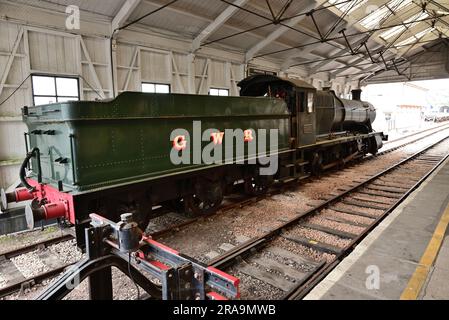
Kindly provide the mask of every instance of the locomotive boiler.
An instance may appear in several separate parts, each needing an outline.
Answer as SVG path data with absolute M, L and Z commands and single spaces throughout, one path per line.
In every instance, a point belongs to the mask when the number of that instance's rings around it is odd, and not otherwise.
M 56 218 L 63 226 L 75 226 L 78 244 L 83 247 L 84 228 L 90 224 L 89 214 L 94 212 L 117 222 L 123 212 L 132 212 L 143 230 L 152 216 L 154 207 L 160 206 L 194 215 L 208 213 L 217 209 L 226 194 L 233 191 L 236 185 L 242 185 L 245 192 L 252 194 L 264 193 L 274 181 L 283 182 L 298 180 L 344 164 L 368 153 L 375 154 L 382 146 L 382 140 L 386 138 L 381 132 L 373 132 L 371 125 L 375 118 L 375 110 L 371 104 L 360 101 L 359 91 L 353 93 L 354 100 L 339 99 L 332 91 L 319 91 L 304 81 L 261 75 L 248 78 L 239 83 L 242 97 L 219 97 L 179 94 L 156 94 L 125 92 L 113 100 L 69 102 L 33 107 L 23 108 L 23 119 L 29 130 L 25 133 L 27 153 L 19 173 L 23 186 L 8 195 L 2 189 L 2 204 L 32 200 L 25 212 L 30 229 L 39 221 Z M 223 152 L 219 162 L 209 163 L 202 161 L 174 164 L 171 158 L 172 153 L 194 160 L 196 156 L 195 145 L 201 150 L 211 144 L 227 146 L 230 139 L 241 139 L 245 144 L 242 155 L 237 156 L 237 152 Z M 265 150 L 250 147 L 253 138 L 260 130 L 277 130 L 276 143 Z M 267 162 L 250 160 L 265 158 L 268 154 L 276 157 L 277 164 L 276 171 L 269 174 L 261 174 Z M 193 140 L 198 133 L 197 122 L 204 128 L 213 128 L 210 139 Z M 231 129 L 242 134 L 229 137 L 224 133 Z M 172 135 L 180 128 L 184 133 Z

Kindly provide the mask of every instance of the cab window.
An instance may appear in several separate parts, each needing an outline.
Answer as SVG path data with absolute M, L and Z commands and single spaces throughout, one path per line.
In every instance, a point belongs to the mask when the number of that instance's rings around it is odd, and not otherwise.
M 309 92 L 308 94 L 307 92 L 307 112 L 309 113 L 313 113 L 314 111 L 313 107 L 314 101 L 314 97 L 313 93 Z

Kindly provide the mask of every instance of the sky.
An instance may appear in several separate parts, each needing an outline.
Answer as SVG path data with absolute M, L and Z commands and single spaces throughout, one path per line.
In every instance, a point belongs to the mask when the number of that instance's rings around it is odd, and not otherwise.
M 418 81 L 414 81 L 410 83 L 420 86 L 421 86 L 430 90 L 436 89 L 437 90 L 444 90 L 444 89 L 449 91 L 449 79 L 439 79 L 441 80 L 436 80 Z

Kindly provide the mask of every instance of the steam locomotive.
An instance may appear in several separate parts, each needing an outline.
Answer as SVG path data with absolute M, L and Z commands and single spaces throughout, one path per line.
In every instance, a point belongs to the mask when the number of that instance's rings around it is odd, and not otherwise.
M 33 200 L 26 208 L 27 225 L 32 229 L 38 221 L 56 219 L 64 226 L 75 226 L 79 246 L 84 247 L 84 228 L 90 224 L 89 213 L 97 213 L 113 221 L 118 221 L 121 213 L 131 212 L 142 229 L 146 227 L 156 206 L 162 206 L 191 215 L 200 215 L 216 210 L 225 195 L 233 191 L 238 184 L 248 194 L 262 194 L 276 181 L 281 182 L 301 179 L 341 165 L 369 153 L 374 154 L 382 147 L 382 141 L 388 138 L 380 132 L 373 132 L 372 126 L 376 113 L 372 105 L 360 100 L 360 91 L 353 91 L 353 100 L 340 99 L 331 91 L 318 91 L 306 82 L 265 75 L 256 75 L 239 82 L 241 97 L 220 97 L 179 94 L 152 94 L 126 91 L 113 100 L 68 102 L 23 108 L 23 120 L 29 129 L 25 135 L 27 154 L 20 169 L 20 177 L 23 186 L 10 193 L 1 192 L 2 206 L 6 207 L 8 203 Z M 268 131 L 265 149 L 253 138 Z M 215 161 L 205 161 L 200 156 L 208 148 Z M 269 172 L 270 159 L 276 159 L 275 171 Z M 230 142 L 240 142 L 243 146 L 239 154 L 237 146 Z M 218 146 L 225 148 L 218 152 Z

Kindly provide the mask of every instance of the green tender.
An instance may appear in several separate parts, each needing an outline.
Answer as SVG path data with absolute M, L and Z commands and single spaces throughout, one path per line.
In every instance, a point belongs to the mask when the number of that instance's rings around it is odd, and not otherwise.
M 151 94 L 135 92 L 124 92 L 113 100 L 69 102 L 28 108 L 23 117 L 29 129 L 29 148 L 38 147 L 40 151 L 43 182 L 56 186 L 61 180 L 65 190 L 79 192 L 159 178 L 205 168 L 207 164 L 173 165 L 169 157 L 174 143 L 170 139 L 172 131 L 179 128 L 187 130 L 192 138 L 194 121 L 201 121 L 202 132 L 207 129 L 217 129 L 223 132 L 227 129 L 255 129 L 279 129 L 279 147 L 271 152 L 287 150 L 289 146 L 290 124 L 289 112 L 285 102 L 277 99 L 246 97 L 220 97 L 178 94 Z M 254 157 L 245 147 L 245 157 Z M 204 140 L 201 148 L 210 143 Z M 37 168 L 36 158 L 32 168 Z M 226 146 L 226 138 L 222 143 Z M 33 174 L 38 173 L 33 169 Z

